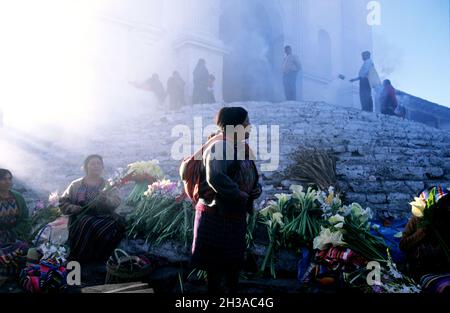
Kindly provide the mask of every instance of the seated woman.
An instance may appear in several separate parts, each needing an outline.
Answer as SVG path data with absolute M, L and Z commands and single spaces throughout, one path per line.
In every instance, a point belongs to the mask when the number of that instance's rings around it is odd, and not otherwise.
M 428 227 L 423 227 L 420 223 L 420 219 L 414 216 L 409 221 L 404 230 L 402 239 L 399 244 L 400 249 L 405 252 L 409 269 L 410 275 L 418 281 L 424 274 L 434 274 L 450 272 L 450 265 L 444 250 L 445 249 L 439 241 L 435 231 L 437 231 L 442 239 L 449 248 L 450 244 L 450 232 L 448 226 L 450 222 L 450 194 L 444 194 L 437 202 L 435 209 L 436 214 L 432 225 Z
M 100 261 L 105 261 L 120 242 L 125 232 L 125 225 L 121 218 L 114 211 L 121 204 L 121 200 L 118 194 L 118 190 L 115 188 L 105 191 L 106 181 L 102 176 L 104 165 L 102 157 L 98 155 L 89 155 L 84 162 L 84 169 L 86 176 L 72 182 L 62 196 L 60 201 L 61 205 L 61 209 L 64 214 L 70 215 L 69 224 L 69 240 L 70 252 L 69 259 L 83 262 Z
M 6 169 L 0 169 L 0 274 L 16 274 L 25 265 L 28 246 L 26 242 L 30 234 L 30 225 L 28 217 L 28 209 L 24 199 L 21 194 L 12 190 L 12 173 Z

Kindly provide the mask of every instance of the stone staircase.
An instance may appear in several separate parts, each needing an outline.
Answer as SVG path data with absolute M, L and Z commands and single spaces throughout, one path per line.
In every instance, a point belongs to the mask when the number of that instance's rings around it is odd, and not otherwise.
M 291 183 L 290 178 L 283 175 L 283 170 L 291 163 L 291 153 L 300 147 L 328 149 L 337 157 L 337 172 L 340 185 L 348 201 L 356 201 L 373 208 L 407 212 L 410 199 L 425 187 L 436 184 L 448 183 L 450 179 L 450 132 L 394 117 L 364 112 L 353 108 L 345 108 L 320 102 L 248 103 L 233 103 L 245 107 L 250 113 L 250 119 L 255 131 L 259 130 L 258 125 L 278 125 L 280 130 L 279 145 L 279 166 L 276 171 L 263 173 L 262 177 L 267 196 L 286 188 Z M 70 181 L 82 175 L 81 164 L 87 154 L 98 153 L 104 156 L 107 175 L 112 174 L 117 167 L 124 167 L 129 163 L 140 160 L 158 159 L 169 178 L 177 179 L 179 161 L 171 158 L 171 148 L 179 138 L 178 134 L 171 135 L 175 125 L 184 125 L 193 131 L 194 117 L 202 119 L 203 127 L 213 123 L 214 116 L 220 108 L 221 104 L 188 106 L 174 112 L 168 112 L 165 108 L 146 106 L 117 109 L 117 114 L 110 114 L 108 121 L 100 123 L 89 135 L 77 137 L 77 145 L 71 146 L 62 140 L 53 142 L 52 138 L 35 140 L 30 134 L 18 134 L 9 129 L 2 129 L 0 145 L 9 156 L 16 154 L 13 158 L 0 157 L 0 166 L 11 168 L 18 180 L 41 197 L 54 190 L 63 191 Z M 37 196 L 29 194 L 29 202 Z M 258 161 L 259 166 L 267 161 Z

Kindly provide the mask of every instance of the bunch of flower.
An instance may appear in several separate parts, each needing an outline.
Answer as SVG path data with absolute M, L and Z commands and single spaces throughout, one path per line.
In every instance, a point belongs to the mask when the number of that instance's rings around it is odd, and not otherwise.
M 381 238 L 373 236 L 370 232 L 370 221 L 372 217 L 372 212 L 369 208 L 363 209 L 360 204 L 356 203 L 347 206 L 343 206 L 339 196 L 334 193 L 334 188 L 329 188 L 328 193 L 322 191 L 318 193 L 318 199 L 321 204 L 323 223 L 319 236 L 314 239 L 313 244 L 314 249 L 322 250 L 330 246 L 344 246 L 349 248 L 368 260 L 376 260 L 382 262 L 386 262 L 386 246 L 384 242 Z
M 159 161 L 155 159 L 148 161 L 141 161 L 129 164 L 127 167 L 126 175 L 128 175 L 130 180 L 145 180 L 149 178 L 158 179 L 162 179 L 164 175 L 162 170 L 159 165 Z
M 141 198 L 148 189 L 148 185 L 154 183 L 154 182 L 163 178 L 164 174 L 162 170 L 159 166 L 159 160 L 152 160 L 150 161 L 143 161 L 132 163 L 127 166 L 126 175 L 124 179 L 126 181 L 133 181 L 136 183 L 133 189 L 127 198 L 126 202 L 130 205 L 135 206 L 137 205 Z
M 192 237 L 193 219 L 194 217 L 191 202 L 184 200 L 180 201 L 179 195 L 181 194 L 180 184 L 169 180 L 163 180 L 152 183 L 138 200 L 136 204 L 135 209 L 128 217 L 128 237 L 133 239 L 140 238 L 152 243 L 159 244 L 171 239 L 183 241 L 186 247 L 191 241 Z
M 171 180 L 164 180 L 158 181 L 148 186 L 148 188 L 146 192 L 144 192 L 144 196 L 160 195 L 163 196 L 174 198 L 178 197 L 181 193 L 179 183 L 170 181 Z
M 260 222 L 267 226 L 267 231 L 269 239 L 269 246 L 267 247 L 265 256 L 259 270 L 260 274 L 264 273 L 264 272 L 269 261 L 269 266 L 272 277 L 276 278 L 275 267 L 275 252 L 281 245 L 281 230 L 284 226 L 283 217 L 283 210 L 291 198 L 289 195 L 283 194 L 277 194 L 276 197 L 279 201 L 270 201 L 267 207 L 259 212 Z

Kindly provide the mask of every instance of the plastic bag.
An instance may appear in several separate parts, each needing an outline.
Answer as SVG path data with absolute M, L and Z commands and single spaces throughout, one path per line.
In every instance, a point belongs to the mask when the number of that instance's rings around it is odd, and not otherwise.
M 68 239 L 68 222 L 69 216 L 62 216 L 54 221 L 44 226 L 41 230 L 37 235 L 33 243 L 37 246 L 46 243 L 50 243 L 54 245 L 64 245 Z

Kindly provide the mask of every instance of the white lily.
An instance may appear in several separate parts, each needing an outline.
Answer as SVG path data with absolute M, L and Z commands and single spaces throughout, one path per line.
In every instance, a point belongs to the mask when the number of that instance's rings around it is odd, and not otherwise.
M 275 194 L 275 197 L 280 201 L 289 201 L 291 199 L 291 195 L 283 193 L 279 194 Z
M 345 218 L 341 215 L 337 214 L 333 216 L 328 219 L 329 222 L 333 225 L 338 224 L 336 223 L 341 223 L 342 221 L 342 224 L 345 220 Z
M 306 194 L 305 194 L 303 186 L 299 185 L 292 185 L 290 188 L 290 189 L 292 192 L 292 196 L 298 199 L 305 197 Z
M 276 223 L 282 227 L 283 225 L 284 227 L 284 223 L 282 219 L 283 219 L 283 215 L 279 212 L 277 212 L 272 215 L 272 220 Z
M 260 214 L 265 217 L 278 211 L 278 203 L 272 200 L 268 202 L 268 206 L 259 211 Z
M 333 232 L 328 228 L 325 228 L 321 227 L 321 231 L 319 235 L 313 240 L 313 248 L 321 250 L 325 248 L 327 245 L 331 244 L 334 246 L 341 246 L 345 244 L 343 240 L 343 235 L 341 231 L 337 231 Z
M 350 207 L 351 207 L 351 214 L 354 216 L 359 217 L 362 213 L 363 215 L 363 210 L 360 204 L 356 203 L 352 203 Z
M 426 203 L 422 198 L 416 197 L 415 197 L 413 202 L 409 202 L 412 207 L 412 214 L 415 216 L 420 218 L 424 216 L 424 211 L 426 208 Z

